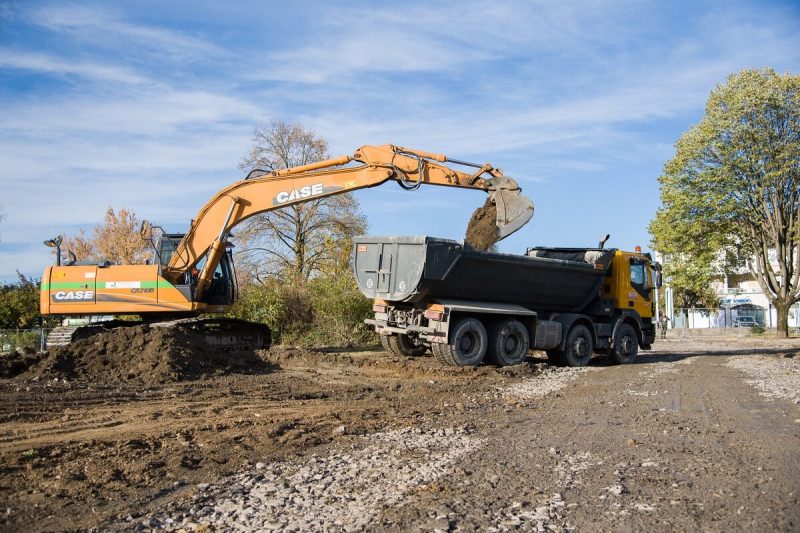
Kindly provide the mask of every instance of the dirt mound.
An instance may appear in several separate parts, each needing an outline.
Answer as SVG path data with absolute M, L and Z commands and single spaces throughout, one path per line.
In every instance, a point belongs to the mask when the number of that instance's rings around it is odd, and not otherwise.
M 483 206 L 474 211 L 468 224 L 465 240 L 469 245 L 478 250 L 489 250 L 499 239 L 498 229 L 496 223 L 496 206 L 488 196 Z
M 39 362 L 43 354 L 18 352 L 12 352 L 0 355 L 0 377 L 5 378 L 13 377 L 24 372 L 30 367 Z
M 176 328 L 151 327 L 146 324 L 98 333 L 87 339 L 75 341 L 68 346 L 56 347 L 48 351 L 42 360 L 28 370 L 26 377 L 62 377 L 70 379 L 83 379 L 104 383 L 134 382 L 148 385 L 196 379 L 206 376 L 237 373 L 242 374 L 264 373 L 273 370 L 274 366 L 262 359 L 253 351 L 229 353 L 209 347 L 201 334 Z

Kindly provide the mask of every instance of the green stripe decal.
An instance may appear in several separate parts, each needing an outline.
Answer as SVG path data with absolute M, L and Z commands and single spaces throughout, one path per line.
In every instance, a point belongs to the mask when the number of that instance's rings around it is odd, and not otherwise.
M 42 283 L 40 289 L 43 291 L 48 291 L 52 289 L 106 289 L 106 282 L 93 282 L 88 280 L 84 282 L 64 282 Z M 157 281 L 142 281 L 140 284 L 140 288 L 173 288 L 174 286 L 170 283 L 164 280 Z

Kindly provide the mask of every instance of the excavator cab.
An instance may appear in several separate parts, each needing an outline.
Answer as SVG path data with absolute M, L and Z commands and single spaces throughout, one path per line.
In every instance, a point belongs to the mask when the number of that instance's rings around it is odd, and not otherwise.
M 226 247 L 225 252 L 222 256 L 214 272 L 207 289 L 199 301 L 211 305 L 231 305 L 236 299 L 237 292 L 235 272 L 231 247 Z M 163 233 L 155 244 L 159 266 L 159 274 L 170 262 L 184 236 L 176 233 L 171 234 Z M 191 271 L 184 275 L 183 283 L 174 286 L 192 301 L 196 301 L 194 296 L 197 280 L 197 275 L 205 263 L 205 258 Z

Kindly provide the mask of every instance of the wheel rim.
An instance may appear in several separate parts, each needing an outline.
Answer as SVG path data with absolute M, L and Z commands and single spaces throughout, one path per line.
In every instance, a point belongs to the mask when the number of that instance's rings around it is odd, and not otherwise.
M 477 344 L 477 340 L 475 336 L 472 332 L 466 332 L 460 340 L 459 345 L 460 348 L 464 354 L 471 354 Z
M 510 355 L 515 354 L 520 344 L 519 340 L 516 335 L 508 335 L 504 341 L 503 346 L 505 353 Z
M 586 356 L 588 351 L 588 343 L 586 339 L 580 336 L 574 343 L 574 350 L 576 354 L 580 359 Z
M 621 342 L 620 344 L 621 350 L 624 355 L 629 355 L 633 353 L 634 346 L 632 337 L 626 335 L 621 338 Z

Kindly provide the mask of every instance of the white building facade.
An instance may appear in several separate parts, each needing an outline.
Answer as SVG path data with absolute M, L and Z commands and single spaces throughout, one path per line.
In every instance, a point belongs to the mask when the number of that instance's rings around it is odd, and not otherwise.
M 741 272 L 712 283 L 712 287 L 720 298 L 720 307 L 716 309 L 675 309 L 672 297 L 672 292 L 666 282 L 662 292 L 667 316 L 670 320 L 670 327 L 685 328 L 721 328 L 736 327 L 744 320 L 736 320 L 742 317 L 752 317 L 757 324 L 765 328 L 777 328 L 777 312 L 761 289 L 758 283 L 749 272 Z M 790 331 L 800 329 L 800 303 L 796 303 L 789 310 L 788 323 Z

